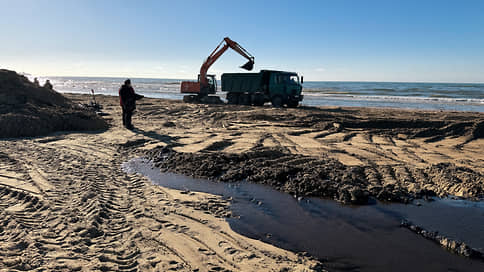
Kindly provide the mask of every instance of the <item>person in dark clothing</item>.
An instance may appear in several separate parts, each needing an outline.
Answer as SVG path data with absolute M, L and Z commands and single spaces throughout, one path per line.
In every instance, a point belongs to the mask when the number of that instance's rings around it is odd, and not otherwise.
M 52 91 L 53 87 L 53 86 L 50 82 L 50 80 L 46 80 L 45 85 L 44 83 L 44 88 L 51 89 Z
M 127 129 L 133 129 L 134 127 L 131 122 L 132 115 L 136 107 L 136 101 L 144 97 L 143 95 L 136 94 L 131 84 L 130 79 L 127 79 L 124 83 L 119 90 L 120 104 L 122 108 L 122 112 L 123 124 Z

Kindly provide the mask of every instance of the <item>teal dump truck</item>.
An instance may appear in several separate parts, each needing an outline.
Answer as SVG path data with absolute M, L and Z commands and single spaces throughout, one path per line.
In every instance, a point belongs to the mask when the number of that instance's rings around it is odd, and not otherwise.
M 297 107 L 303 98 L 302 91 L 302 87 L 303 79 L 298 77 L 297 73 L 271 70 L 262 70 L 258 73 L 223 73 L 221 79 L 222 87 L 222 91 L 227 93 L 227 100 L 229 104 L 254 105 L 260 106 L 267 102 L 271 102 L 274 107 L 281 107 L 285 105 L 288 107 Z

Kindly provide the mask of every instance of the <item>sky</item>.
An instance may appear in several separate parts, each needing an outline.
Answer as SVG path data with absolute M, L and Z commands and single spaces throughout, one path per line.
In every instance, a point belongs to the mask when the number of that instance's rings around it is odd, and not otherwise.
M 195 79 L 204 60 L 225 36 L 237 42 L 255 57 L 255 70 L 272 69 L 298 72 L 308 81 L 379 81 L 412 82 L 484 82 L 484 1 L 476 0 L 448 1 L 444 0 L 432 1 L 321 0 L 309 1 L 260 0 L 230 1 L 190 1 L 65 0 L 0 0 L 0 67 L 41 76 L 97 76 Z M 210 68 L 209 73 L 220 75 L 225 72 L 244 72 L 238 67 L 247 61 L 230 49 Z

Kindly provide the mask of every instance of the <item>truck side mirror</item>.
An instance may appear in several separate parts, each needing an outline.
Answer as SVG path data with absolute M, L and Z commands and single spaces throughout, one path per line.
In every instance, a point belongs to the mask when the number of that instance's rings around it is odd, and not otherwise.
M 305 77 L 301 76 L 301 84 L 305 83 L 304 82 L 304 78 Z

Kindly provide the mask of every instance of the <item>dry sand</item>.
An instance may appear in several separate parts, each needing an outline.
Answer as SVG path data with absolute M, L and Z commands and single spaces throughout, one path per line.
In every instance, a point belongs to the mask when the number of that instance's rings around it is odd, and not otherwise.
M 231 230 L 222 217 L 229 213 L 227 200 L 204 193 L 190 193 L 154 186 L 144 177 L 124 173 L 120 167 L 123 162 L 140 155 L 159 152 L 163 146 L 178 158 L 197 166 L 191 159 L 202 154 L 202 160 L 223 152 L 235 157 L 262 149 L 278 150 L 285 155 L 278 167 L 300 165 L 305 161 L 323 158 L 345 169 L 359 169 L 364 172 L 355 176 L 365 181 L 347 183 L 354 186 L 343 192 L 351 194 L 356 186 L 365 193 L 378 194 L 385 188 L 389 197 L 399 194 L 393 191 L 413 192 L 460 195 L 466 197 L 481 197 L 483 190 L 484 141 L 483 136 L 484 114 L 348 108 L 325 108 L 273 109 L 269 107 L 185 104 L 181 102 L 146 98 L 140 102 L 132 122 L 138 130 L 130 131 L 122 128 L 117 97 L 97 96 L 98 100 L 109 114 L 106 118 L 112 127 L 106 132 L 58 134 L 40 138 L 0 140 L 0 269 L 30 270 L 35 269 L 125 271 L 147 270 L 160 271 L 308 271 L 321 269 L 316 261 L 240 235 Z M 74 101 L 87 102 L 90 97 L 79 95 L 66 95 Z M 328 195 L 339 199 L 338 186 L 334 188 L 336 195 Z M 286 191 L 294 190 L 289 183 Z

